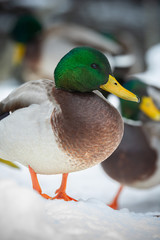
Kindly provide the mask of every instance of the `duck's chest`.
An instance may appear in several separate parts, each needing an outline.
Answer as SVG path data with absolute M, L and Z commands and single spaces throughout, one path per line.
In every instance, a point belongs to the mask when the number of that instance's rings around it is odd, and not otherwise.
M 115 150 L 121 139 L 123 131 L 123 124 L 120 115 L 114 108 L 94 94 L 85 94 L 82 96 L 78 94 L 74 95 L 70 93 L 62 94 L 63 91 L 55 90 L 53 102 L 47 102 L 40 105 L 36 104 L 16 111 L 8 117 L 1 121 L 0 126 L 1 131 L 0 146 L 0 156 L 6 160 L 17 161 L 27 166 L 30 165 L 37 173 L 46 174 L 51 174 L 78 171 L 92 166 L 104 160 Z
M 53 111 L 51 121 L 53 130 L 56 136 L 56 139 L 59 146 L 65 153 L 79 163 L 82 168 L 85 166 L 91 166 L 106 159 L 117 147 L 121 139 L 123 132 L 123 125 L 122 120 L 118 112 L 110 104 L 99 97 L 93 93 L 79 94 L 81 93 L 70 93 L 54 89 L 54 96 L 61 110 L 60 112 Z

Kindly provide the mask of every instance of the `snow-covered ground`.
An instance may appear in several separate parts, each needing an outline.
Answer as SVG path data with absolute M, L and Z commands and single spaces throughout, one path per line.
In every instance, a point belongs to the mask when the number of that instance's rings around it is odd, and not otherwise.
M 143 191 L 126 188 L 122 194 L 120 200 L 120 211 L 114 211 L 105 204 L 110 202 L 119 185 L 108 178 L 99 165 L 87 170 L 70 174 L 68 181 L 67 193 L 71 196 L 79 200 L 79 202 L 66 202 L 62 200 L 45 200 L 34 191 L 32 189 L 31 182 L 28 170 L 24 167 L 20 170 L 15 170 L 1 164 L 0 169 L 0 237 L 1 240 L 8 239 L 47 239 L 65 239 L 69 240 L 82 239 L 93 240 L 98 239 L 119 240 L 123 239 L 132 240 L 139 240 L 143 239 L 150 240 L 156 240 L 160 239 L 160 218 L 155 215 L 160 215 L 160 187 Z M 43 190 L 46 193 L 53 196 L 61 181 L 61 175 L 50 176 L 40 175 L 38 177 Z
M 105 204 L 109 203 L 115 194 L 119 186 L 116 182 L 109 178 L 103 171 L 100 165 L 94 167 L 83 171 L 69 174 L 67 189 L 67 193 L 71 196 L 79 200 L 78 202 L 66 202 L 62 200 L 48 200 L 44 199 L 32 190 L 32 185 L 28 169 L 20 165 L 20 170 L 13 169 L 0 163 L 0 240 L 22 240 L 43 239 L 48 240 L 52 239 L 62 240 L 60 239 L 71 240 L 79 239 L 96 240 L 96 239 L 103 240 L 140 240 L 144 239 L 149 240 L 156 240 L 160 239 L 160 205 L 160 186 L 146 190 L 138 190 L 129 188 L 125 188 L 120 197 L 120 211 L 114 211 Z M 44 192 L 52 196 L 54 195 L 54 191 L 59 187 L 61 180 L 61 175 L 51 175 L 53 176 L 38 175 L 39 181 Z M 4 98 L 12 89 L 16 85 L 12 84 L 8 89 L 8 85 L 5 84 L 0 87 L 0 99 Z

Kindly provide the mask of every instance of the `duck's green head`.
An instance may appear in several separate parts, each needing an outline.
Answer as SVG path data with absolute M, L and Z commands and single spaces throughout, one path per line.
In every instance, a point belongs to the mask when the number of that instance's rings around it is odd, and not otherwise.
M 121 112 L 123 117 L 134 120 L 140 120 L 142 113 L 149 118 L 155 121 L 160 121 L 160 110 L 156 107 L 154 102 L 152 98 L 149 94 L 148 89 L 148 85 L 138 79 L 131 79 L 125 83 L 124 86 L 127 89 L 134 92 L 136 94 L 140 97 L 140 102 L 137 104 L 136 104 L 132 102 L 126 102 L 122 100 L 121 101 Z
M 27 44 L 31 42 L 37 35 L 39 33 L 42 31 L 42 26 L 38 19 L 32 15 L 28 14 L 27 14 L 19 17 L 13 28 L 11 32 L 11 38 L 14 40 L 15 44 L 15 49 L 13 57 L 13 63 L 15 64 L 19 64 L 22 60 L 25 53 Z
M 78 47 L 73 49 L 61 59 L 56 68 L 54 72 L 55 81 L 56 87 L 65 90 L 69 91 L 86 92 L 91 92 L 94 90 L 107 91 L 116 95 L 124 99 L 137 102 L 138 100 L 137 96 L 122 87 L 116 80 L 113 76 L 110 65 L 107 59 L 104 54 L 93 48 L 87 47 Z

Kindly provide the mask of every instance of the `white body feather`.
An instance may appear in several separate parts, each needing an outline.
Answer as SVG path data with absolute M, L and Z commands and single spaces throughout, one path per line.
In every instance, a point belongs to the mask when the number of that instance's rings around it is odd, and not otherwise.
M 0 158 L 11 161 L 17 161 L 26 166 L 30 165 L 36 173 L 44 174 L 48 174 L 65 173 L 75 171 L 73 165 L 69 164 L 71 159 L 59 148 L 51 124 L 51 115 L 54 109 L 60 111 L 59 107 L 54 101 L 50 101 L 47 96 L 47 90 L 46 86 L 50 85 L 54 86 L 54 82 L 50 80 L 36 80 L 38 81 L 29 82 L 21 86 L 12 92 L 7 98 L 2 101 L 3 104 L 13 104 L 17 101 L 29 106 L 17 110 L 7 117 L 0 121 Z
M 53 174 L 74 171 L 69 164 L 69 157 L 66 156 L 58 146 L 52 128 L 50 121 L 51 115 L 54 107 L 53 104 L 48 101 L 40 105 L 36 104 L 30 105 L 29 107 L 18 110 L 0 122 L 0 157 L 6 160 L 17 161 L 26 166 L 30 165 L 36 173 L 45 174 Z

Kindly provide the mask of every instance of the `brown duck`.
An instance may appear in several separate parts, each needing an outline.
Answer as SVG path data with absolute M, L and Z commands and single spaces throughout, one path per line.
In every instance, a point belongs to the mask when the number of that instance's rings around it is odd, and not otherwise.
M 124 135 L 120 144 L 113 154 L 106 160 L 102 162 L 102 166 L 105 172 L 112 178 L 119 182 L 121 186 L 113 201 L 110 205 L 112 208 L 117 209 L 118 207 L 118 198 L 120 193 L 125 185 L 137 188 L 149 188 L 156 185 L 160 183 L 160 115 L 160 111 L 157 107 L 160 103 L 158 98 L 160 91 L 157 89 L 148 85 L 137 79 L 133 79 L 129 81 L 124 85 L 128 89 L 135 92 L 141 98 L 141 102 L 137 104 L 121 101 L 121 111 L 124 118 Z

